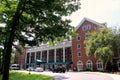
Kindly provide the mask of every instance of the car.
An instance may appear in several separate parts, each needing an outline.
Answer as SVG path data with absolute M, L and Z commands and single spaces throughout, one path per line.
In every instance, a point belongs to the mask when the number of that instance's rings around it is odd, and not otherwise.
M 10 66 L 10 70 L 20 70 L 20 65 L 18 64 L 13 64 Z
M 65 67 L 59 67 L 52 70 L 53 74 L 54 72 L 59 73 L 65 73 L 66 70 Z
M 38 67 L 34 70 L 37 72 L 43 72 L 43 68 L 39 67 Z
M 29 67 L 25 70 L 29 71 L 33 71 L 36 70 L 32 67 Z

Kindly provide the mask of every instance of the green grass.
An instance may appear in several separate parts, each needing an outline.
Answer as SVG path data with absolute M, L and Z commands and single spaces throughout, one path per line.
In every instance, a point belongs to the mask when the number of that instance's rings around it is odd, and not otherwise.
M 53 80 L 53 78 L 52 77 L 39 74 L 31 74 L 29 75 L 28 73 L 18 72 L 11 71 L 10 74 L 9 80 Z M 2 80 L 2 76 L 0 74 L 0 80 Z

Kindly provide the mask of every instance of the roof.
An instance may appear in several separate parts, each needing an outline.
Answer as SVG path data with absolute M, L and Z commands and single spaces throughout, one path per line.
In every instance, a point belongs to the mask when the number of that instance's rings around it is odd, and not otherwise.
M 83 18 L 81 22 L 77 25 L 76 30 L 85 22 L 83 21 L 88 21 L 97 25 L 103 27 L 107 26 L 106 23 L 99 23 L 95 21 L 85 17 L 86 18 Z

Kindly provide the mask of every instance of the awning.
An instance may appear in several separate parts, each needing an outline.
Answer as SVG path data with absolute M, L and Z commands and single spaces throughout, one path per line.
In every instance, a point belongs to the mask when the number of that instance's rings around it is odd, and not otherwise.
M 62 65 L 67 64 L 72 64 L 72 62 L 49 62 L 44 64 L 48 65 L 52 65 L 53 63 L 53 65 L 64 64 Z

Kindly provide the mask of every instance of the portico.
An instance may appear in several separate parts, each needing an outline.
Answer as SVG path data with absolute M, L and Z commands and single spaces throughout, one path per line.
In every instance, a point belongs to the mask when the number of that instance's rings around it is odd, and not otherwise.
M 71 48 L 71 41 L 65 41 L 63 42 L 58 45 L 56 44 L 55 46 L 51 47 L 49 47 L 49 46 L 45 44 L 40 46 L 41 47 L 32 47 L 34 48 L 27 49 L 26 59 L 26 63 L 30 63 L 28 64 L 35 62 L 33 61 L 38 59 L 41 60 L 46 61 L 46 64 L 37 65 L 35 66 L 40 66 L 45 68 L 46 69 L 52 68 L 56 67 L 60 65 L 64 65 L 70 68 L 71 68 L 72 57 Z M 28 65 L 30 66 L 25 66 L 28 67 L 33 65 Z

